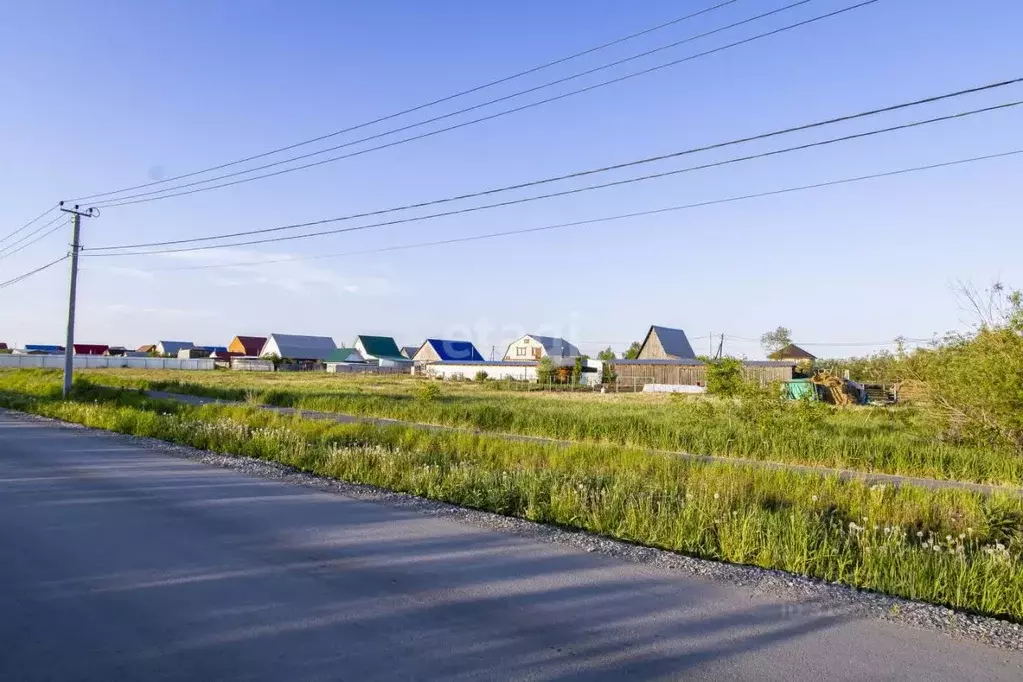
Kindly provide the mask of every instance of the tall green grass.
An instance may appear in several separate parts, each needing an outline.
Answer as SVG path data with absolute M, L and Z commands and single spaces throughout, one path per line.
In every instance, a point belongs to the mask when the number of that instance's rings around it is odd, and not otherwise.
M 702 557 L 768 567 L 972 611 L 1023 621 L 1023 499 L 1017 496 L 874 485 L 827 476 L 689 461 L 630 447 L 590 443 L 566 447 L 510 441 L 485 434 L 426 431 L 409 427 L 345 424 L 283 416 L 253 407 L 189 406 L 77 381 L 72 402 L 61 402 L 56 373 L 0 373 L 0 405 L 134 435 L 147 436 L 225 453 L 257 457 L 343 480 L 374 485 L 475 508 L 573 528 Z
M 107 385 L 168 391 L 279 406 L 476 429 L 493 432 L 615 444 L 692 453 L 985 483 L 1023 485 L 1023 458 L 999 448 L 958 445 L 944 440 L 925 416 L 909 408 L 839 409 L 816 403 L 787 404 L 764 396 L 749 396 L 741 400 L 687 399 L 661 403 L 610 400 L 598 395 L 591 400 L 565 399 L 483 390 L 447 383 L 438 396 L 423 400 L 416 390 L 423 384 L 410 380 L 369 383 L 365 380 L 247 376 L 217 373 L 181 380 L 180 374 L 105 371 L 88 374 L 92 380 Z

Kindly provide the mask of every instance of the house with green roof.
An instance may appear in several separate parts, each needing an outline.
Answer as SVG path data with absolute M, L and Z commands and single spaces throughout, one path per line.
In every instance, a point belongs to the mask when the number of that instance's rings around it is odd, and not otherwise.
M 355 350 L 359 352 L 366 361 L 374 361 L 382 367 L 411 366 L 413 362 L 402 354 L 393 337 L 366 335 L 359 335 L 353 345 Z

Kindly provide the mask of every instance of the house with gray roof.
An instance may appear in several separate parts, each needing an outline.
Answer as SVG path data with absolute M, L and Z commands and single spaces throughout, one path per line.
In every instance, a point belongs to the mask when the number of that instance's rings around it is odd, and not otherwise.
M 328 337 L 271 333 L 260 352 L 261 357 L 275 355 L 281 358 L 286 358 L 298 361 L 323 361 L 338 348 L 332 338 Z
M 696 355 L 684 331 L 680 329 L 652 325 L 644 339 L 636 359 L 645 360 L 691 360 L 696 359 Z
M 512 342 L 509 346 L 504 357 L 508 361 L 538 360 L 544 357 L 549 357 L 554 360 L 565 358 L 573 358 L 581 355 L 580 349 L 562 338 L 532 334 L 528 334 Z
M 191 342 L 179 341 L 161 340 L 157 342 L 154 350 L 157 355 L 178 357 L 181 350 L 188 350 L 195 347 L 195 344 Z

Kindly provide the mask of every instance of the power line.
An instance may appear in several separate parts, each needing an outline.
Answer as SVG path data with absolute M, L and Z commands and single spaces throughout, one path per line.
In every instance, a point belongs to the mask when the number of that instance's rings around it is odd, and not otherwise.
M 1023 99 L 1011 102 L 908 123 L 755 154 L 668 171 L 562 191 L 425 215 L 345 228 L 341 228 L 297 235 L 288 235 L 247 241 L 140 252 L 136 251 L 91 254 L 95 257 L 106 256 L 145 255 L 199 251 L 295 240 L 356 231 L 463 214 L 596 190 L 722 166 L 794 152 L 921 126 L 1009 108 L 1023 104 Z M 342 217 L 319 220 L 287 227 L 305 227 L 335 222 L 346 219 Z
M 99 206 L 116 207 L 194 194 L 264 179 L 314 167 L 392 147 L 494 119 L 610 85 L 752 42 L 756 40 L 790 30 L 874 3 L 880 0 L 866 0 L 854 5 L 745 39 L 663 64 L 520 106 L 446 127 L 368 148 L 296 166 L 237 180 L 176 192 L 172 190 L 215 181 L 218 177 L 162 190 L 112 199 L 98 204 Z M 390 131 L 309 154 L 222 176 L 224 178 L 248 173 L 334 150 L 380 137 L 397 131 Z M 163 194 L 160 196 L 148 196 L 153 194 Z
M 628 168 L 765 139 L 872 116 L 1017 84 L 1023 81 L 1023 77 L 987 84 L 888 106 L 745 137 L 701 146 L 626 162 L 470 193 L 338 217 L 328 222 L 339 222 L 421 208 L 511 191 Z M 210 241 L 259 234 L 264 234 L 312 226 L 321 223 L 313 222 L 190 238 L 154 242 L 91 247 L 91 251 L 102 251 L 163 246 Z
M 1 289 L 11 286 L 51 267 L 69 258 L 68 254 L 61 257 L 36 269 L 25 273 L 16 277 L 0 283 L 0 289 Z
M 21 238 L 5 247 L 0 248 L 0 254 L 16 247 L 48 227 L 61 220 L 63 216 L 58 214 L 58 215 L 26 235 L 23 235 Z
M 209 264 L 149 269 L 151 271 L 175 271 L 254 266 L 360 255 L 365 255 L 475 241 L 621 220 L 736 202 L 871 180 L 1001 158 L 1023 154 L 1023 148 L 1010 151 L 860 176 L 725 198 L 584 220 L 440 240 L 354 251 L 277 259 L 230 263 Z M 729 336 L 735 338 L 758 342 L 760 340 Z
M 5 253 L 0 254 L 0 260 L 7 258 L 27 248 L 67 225 L 71 220 L 66 220 L 63 222 L 58 224 L 43 234 L 28 242 L 19 247 Z M 56 221 L 51 221 L 51 222 L 43 226 L 44 228 L 48 225 Z M 40 230 L 36 230 L 31 234 L 35 234 Z M 59 218 L 64 216 L 57 216 Z
M 83 201 L 164 184 L 241 164 L 318 142 L 383 122 L 493 87 L 500 84 L 553 67 L 657 31 L 735 3 L 739 0 L 726 0 L 708 8 L 673 19 L 657 25 L 564 57 L 464 90 L 421 104 L 329 133 L 247 157 L 164 179 L 78 198 L 72 201 Z
M 0 239 L 0 243 L 1 243 L 21 232 L 53 211 L 58 207 L 55 204 L 39 215 Z

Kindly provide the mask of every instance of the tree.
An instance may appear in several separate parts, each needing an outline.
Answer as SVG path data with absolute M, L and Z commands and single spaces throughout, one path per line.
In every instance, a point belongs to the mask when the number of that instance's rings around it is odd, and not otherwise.
M 623 359 L 637 359 L 642 345 L 639 341 L 634 341 L 630 346 L 623 354 Z
M 555 370 L 553 362 L 549 357 L 542 357 L 537 363 L 536 370 L 539 383 L 544 384 L 551 383 Z
M 760 338 L 760 342 L 763 349 L 768 355 L 775 353 L 788 345 L 792 343 L 791 330 L 782 326 L 778 326 L 775 330 L 764 333 Z
M 597 354 L 597 359 L 603 362 L 607 362 L 612 361 L 616 358 L 616 354 L 610 346 L 605 349 L 601 351 Z

